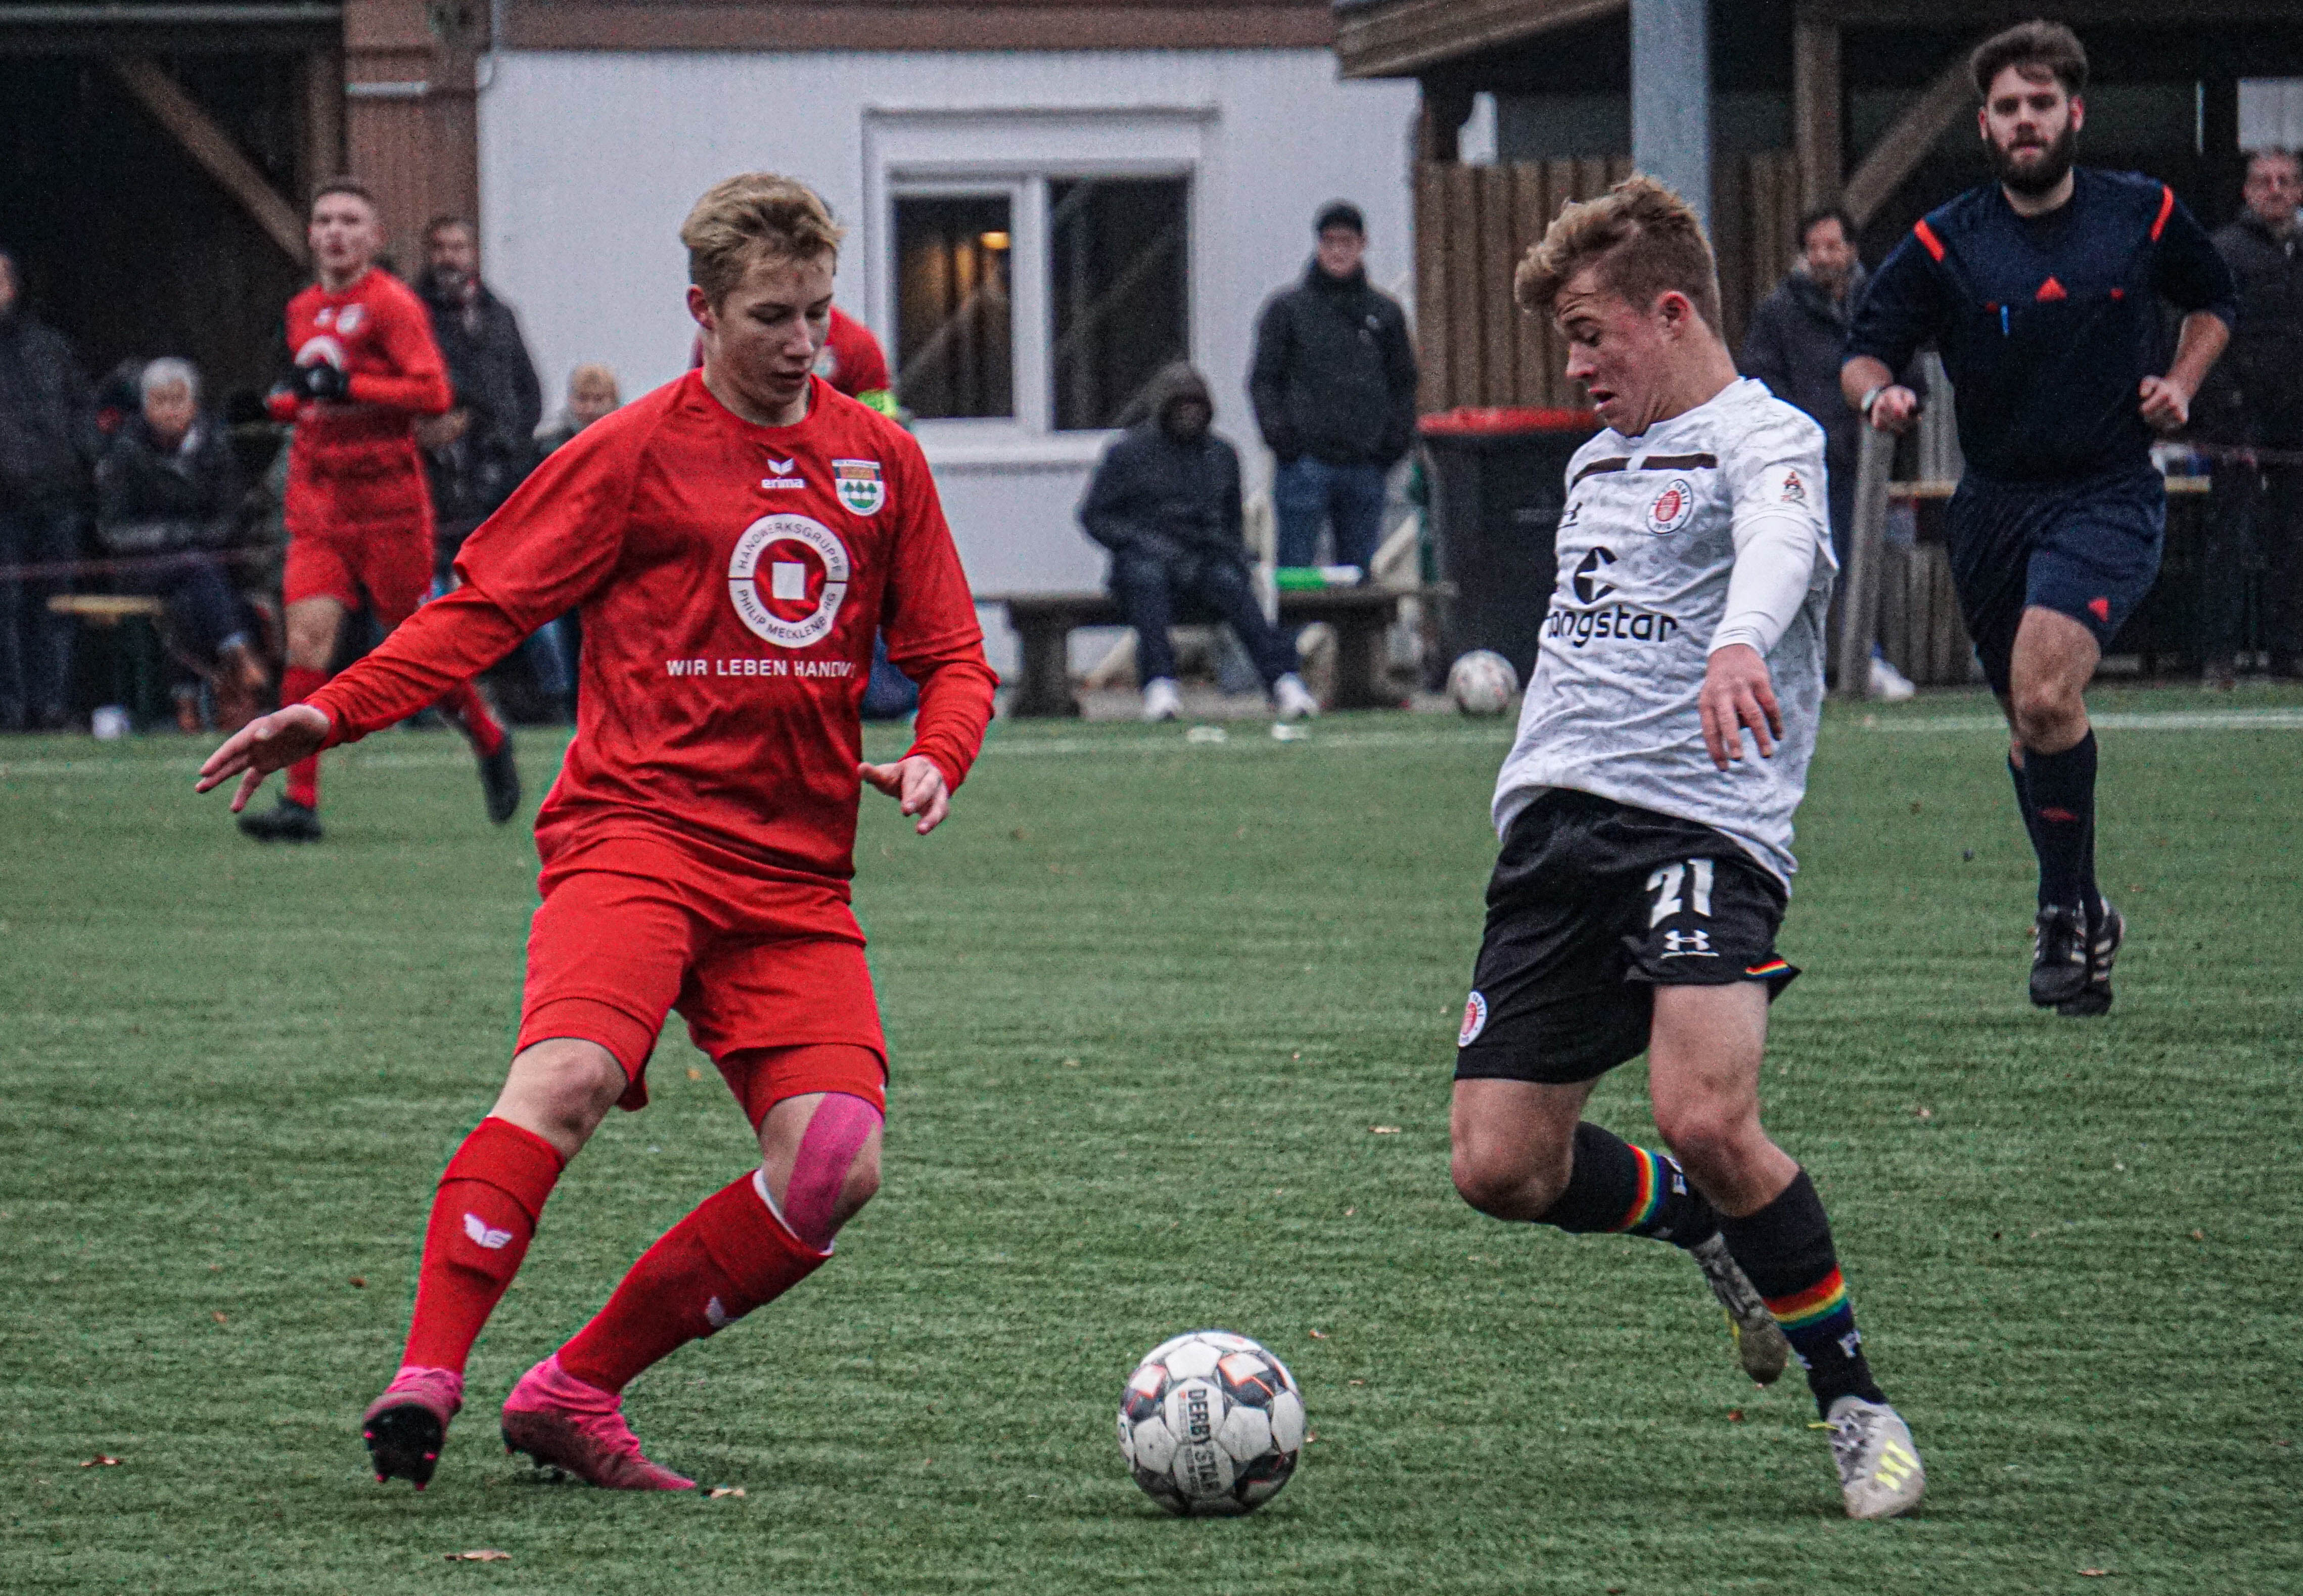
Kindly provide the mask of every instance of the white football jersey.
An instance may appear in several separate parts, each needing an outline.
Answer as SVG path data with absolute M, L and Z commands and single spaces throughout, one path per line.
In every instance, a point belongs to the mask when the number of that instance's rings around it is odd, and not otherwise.
M 1633 439 L 1607 428 L 1582 447 L 1568 464 L 1566 499 L 1556 535 L 1557 576 L 1514 746 L 1500 772 L 1491 812 L 1499 834 L 1545 789 L 1566 787 L 1712 827 L 1732 838 L 1788 887 L 1793 818 L 1812 755 L 1824 688 L 1825 621 L 1835 566 L 1828 529 L 1823 431 L 1815 421 L 1748 377 Z M 1742 757 L 1724 773 L 1713 766 L 1703 743 L 1698 700 L 1713 636 L 1724 619 L 1738 524 L 1788 515 L 1806 523 L 1818 547 L 1807 600 L 1766 658 L 1784 724 L 1773 757 L 1760 760 L 1747 732 Z

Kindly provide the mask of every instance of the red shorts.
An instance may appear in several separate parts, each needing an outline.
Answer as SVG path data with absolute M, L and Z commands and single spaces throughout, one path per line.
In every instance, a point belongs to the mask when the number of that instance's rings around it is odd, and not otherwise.
M 387 630 L 409 618 L 425 600 L 433 578 L 433 541 L 428 526 L 418 521 L 349 526 L 323 532 L 291 532 L 287 546 L 283 576 L 283 599 L 289 605 L 310 598 L 331 598 L 350 612 L 367 607 Z
M 747 911 L 741 883 L 694 869 L 675 849 L 662 845 L 620 844 L 586 849 L 582 866 L 544 872 L 544 898 L 532 922 L 519 1048 L 559 1036 L 597 1042 L 618 1059 L 631 1084 L 620 1106 L 636 1110 L 646 1102 L 645 1068 L 669 1010 L 682 1014 L 696 1046 L 711 1056 L 755 1119 L 775 1101 L 825 1090 L 856 1095 L 885 1111 L 886 1046 L 862 942 L 849 936 L 795 934 Z

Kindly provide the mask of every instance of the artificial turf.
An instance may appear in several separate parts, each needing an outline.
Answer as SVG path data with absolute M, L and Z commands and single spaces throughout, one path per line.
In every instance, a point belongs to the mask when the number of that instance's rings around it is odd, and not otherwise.
M 1912 1423 L 1931 1475 L 1922 1516 L 1848 1524 L 1798 1380 L 1754 1393 L 1691 1267 L 1664 1246 L 1498 1225 L 1463 1207 L 1447 1181 L 1447 1071 L 1494 843 L 1483 811 L 1506 730 L 1430 717 L 1336 716 L 1286 745 L 1240 724 L 1219 745 L 1172 727 L 1000 725 L 947 830 L 917 841 L 881 799 L 866 804 L 858 892 L 896 1060 L 884 1191 L 797 1294 L 642 1378 L 628 1409 L 654 1456 L 737 1496 L 627 1497 L 534 1480 L 497 1447 L 492 1410 L 517 1373 L 580 1322 L 646 1241 L 747 1165 L 747 1133 L 718 1079 L 673 1026 L 653 1063 L 654 1107 L 612 1119 L 561 1185 L 524 1272 L 477 1347 L 468 1408 L 428 1493 L 368 1477 L 355 1419 L 395 1363 L 430 1186 L 457 1139 L 486 1108 L 513 1031 L 533 860 L 520 827 L 491 831 L 459 744 L 405 732 L 332 756 L 324 846 L 257 849 L 189 789 L 193 744 L 13 739 L 0 764 L 0 1587 L 11 1592 L 1076 1592 L 2294 1591 L 2303 1586 L 2298 1054 L 2303 1043 L 2303 694 L 2104 693 L 2105 877 L 2132 925 L 2112 1018 L 2066 1023 L 2024 1003 L 2030 873 L 1984 699 L 1831 714 L 1801 819 L 1799 887 L 1782 946 L 1808 973 L 1779 1007 L 1766 1082 L 1770 1125 L 1822 1186 L 1880 1377 Z M 1304 1383 L 1315 1441 L 1277 1502 L 1244 1521 L 1171 1521 L 1129 1483 L 1110 1433 L 1120 1381 L 1143 1349 L 1203 1324 L 1264 1338 Z M 1650 1136 L 1637 1065 L 1600 1088 L 1597 1118 Z M 529 735 L 522 764 L 540 788 L 556 749 Z

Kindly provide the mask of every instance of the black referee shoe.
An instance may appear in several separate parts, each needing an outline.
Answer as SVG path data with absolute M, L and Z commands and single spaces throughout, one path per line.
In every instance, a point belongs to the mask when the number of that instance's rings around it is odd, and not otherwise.
M 511 736 L 507 730 L 495 752 L 478 756 L 478 771 L 484 791 L 487 815 L 492 823 L 502 825 L 510 819 L 519 807 L 522 793 Z
M 2035 953 L 2029 983 L 2029 1001 L 2041 1008 L 2054 1008 L 2078 999 L 2088 986 L 2090 963 L 2088 917 L 2081 905 L 2048 905 L 2038 909 L 2035 923 Z
M 2107 1013 L 2113 1003 L 2111 976 L 2115 958 L 2123 942 L 2124 917 L 2105 899 L 2099 899 L 2101 912 L 2088 941 L 2088 982 L 2078 995 L 2057 1005 L 2057 1014 L 2066 1018 L 2096 1018 Z
M 324 837 L 316 809 L 283 797 L 271 811 L 241 813 L 237 823 L 242 832 L 261 841 L 316 842 Z

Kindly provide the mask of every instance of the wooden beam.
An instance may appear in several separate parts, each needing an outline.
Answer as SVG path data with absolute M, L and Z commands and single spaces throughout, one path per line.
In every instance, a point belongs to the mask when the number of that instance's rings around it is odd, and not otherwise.
M 1793 38 L 1794 147 L 1798 164 L 1801 209 L 1815 207 L 1839 198 L 1843 161 L 1842 34 L 1836 22 L 1802 17 L 1795 23 Z
M 300 264 L 306 254 L 305 225 L 297 209 L 283 198 L 228 135 L 155 61 L 142 56 L 111 57 L 110 66 L 131 95 L 240 207 L 291 260 Z
M 1926 156 L 1935 143 L 1976 102 L 1963 50 L 1894 122 L 1850 175 L 1841 198 L 1858 227 L 1863 226 Z
M 304 58 L 301 157 L 300 173 L 306 198 L 315 186 L 343 170 L 345 76 L 342 55 L 334 50 L 313 51 Z
M 1626 10 L 1629 0 L 1386 0 L 1337 13 L 1334 44 L 1344 78 L 1417 75 L 1432 65 L 1529 39 L 1543 32 Z

